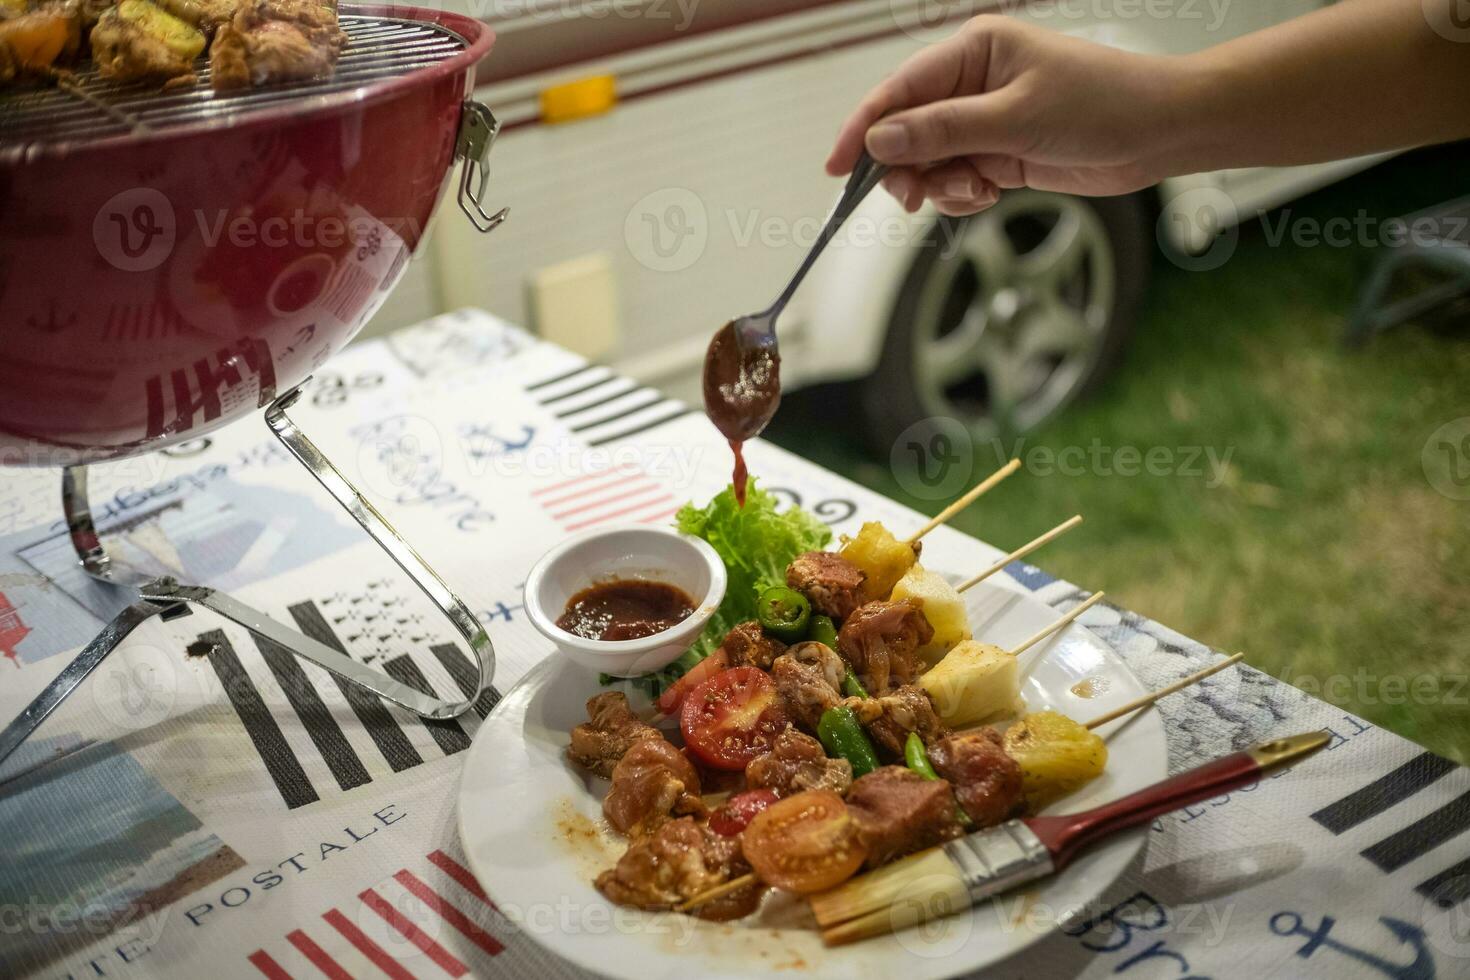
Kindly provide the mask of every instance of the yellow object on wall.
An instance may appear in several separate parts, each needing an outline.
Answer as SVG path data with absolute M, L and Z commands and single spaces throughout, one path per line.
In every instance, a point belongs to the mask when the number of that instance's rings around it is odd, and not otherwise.
M 600 75 L 565 83 L 543 90 L 539 97 L 541 120 L 547 123 L 562 123 L 595 116 L 609 111 L 617 105 L 617 96 L 614 75 Z

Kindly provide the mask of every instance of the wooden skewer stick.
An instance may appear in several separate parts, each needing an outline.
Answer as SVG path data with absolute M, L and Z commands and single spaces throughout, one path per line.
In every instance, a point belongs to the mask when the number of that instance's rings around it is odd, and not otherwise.
M 1115 709 L 1086 723 L 1085 727 L 1090 730 L 1152 704 L 1162 698 L 1192 685 L 1242 660 L 1245 654 L 1240 651 L 1222 661 Z
M 912 545 L 936 528 L 946 522 L 989 490 L 1020 468 L 1021 464 L 1020 459 L 1013 459 L 982 481 L 964 495 L 953 502 L 907 539 L 906 543 Z
M 1105 595 L 1103 591 L 1098 591 L 1054 622 L 1010 651 L 1013 655 L 1018 656 L 1026 650 L 1045 639 L 1072 622 L 1088 609 L 1100 601 Z
M 675 911 L 688 912 L 724 896 L 740 890 L 749 885 L 757 883 L 758 879 L 754 873 L 748 873 L 696 895 L 675 907 Z
M 1003 569 L 1011 563 L 1033 552 L 1081 523 L 1084 519 L 1078 514 L 1000 559 L 991 566 L 958 586 L 956 591 L 963 592 Z

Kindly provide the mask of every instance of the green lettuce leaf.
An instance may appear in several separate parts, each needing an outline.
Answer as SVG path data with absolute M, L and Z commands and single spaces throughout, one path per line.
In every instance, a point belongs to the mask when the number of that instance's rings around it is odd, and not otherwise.
M 785 585 L 785 568 L 800 553 L 824 549 L 831 539 L 831 530 L 812 515 L 795 506 L 778 513 L 776 496 L 758 488 L 754 480 L 749 483 L 745 507 L 737 505 L 732 487 L 727 487 L 701 509 L 688 502 L 676 515 L 675 526 L 681 532 L 704 539 L 717 551 L 726 566 L 728 582 L 724 599 L 692 647 L 664 669 L 633 679 L 633 684 L 654 697 L 717 648 L 731 628 L 756 616 L 756 600 L 761 591 L 773 585 Z M 603 684 L 617 679 L 604 676 Z

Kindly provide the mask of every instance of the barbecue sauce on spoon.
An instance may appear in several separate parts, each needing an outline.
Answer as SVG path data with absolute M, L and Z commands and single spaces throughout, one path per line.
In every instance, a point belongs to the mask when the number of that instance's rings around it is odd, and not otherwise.
M 746 495 L 747 471 L 743 455 L 743 443 L 760 434 L 773 416 L 780 402 L 779 356 L 775 351 L 760 347 L 742 350 L 738 342 L 733 321 L 718 330 L 710 342 L 705 361 L 703 376 L 703 393 L 708 417 L 729 442 L 735 457 L 732 482 L 737 502 L 743 507 Z

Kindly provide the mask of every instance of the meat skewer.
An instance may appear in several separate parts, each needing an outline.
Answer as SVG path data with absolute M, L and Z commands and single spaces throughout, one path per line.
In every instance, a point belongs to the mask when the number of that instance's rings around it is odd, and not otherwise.
M 1161 815 L 1248 784 L 1283 765 L 1301 761 L 1329 744 L 1330 732 L 1319 731 L 1274 740 L 1226 756 L 1089 811 L 1062 816 L 1032 817 L 1007 823 L 916 854 L 810 899 L 826 945 L 839 945 L 915 925 L 969 908 L 979 900 L 1063 869 L 1081 850 L 1119 831 L 1145 823 Z
M 1243 654 L 1238 654 L 1206 669 L 1190 675 L 1147 696 L 1106 714 L 1088 723 L 1085 727 L 1090 730 L 1130 712 L 1135 711 L 1152 703 L 1162 697 L 1174 693 L 1211 675 L 1239 661 Z M 697 909 L 705 904 L 734 893 L 757 882 L 756 876 L 751 873 L 736 878 L 694 896 L 674 907 L 676 911 L 687 912 Z M 834 924 L 844 921 L 854 921 L 856 916 L 864 916 L 859 920 L 864 924 L 853 927 L 854 934 L 841 933 L 832 940 L 824 933 L 824 940 L 845 942 L 850 941 L 889 930 L 893 926 L 881 926 L 875 925 L 876 919 L 869 921 L 870 917 L 863 914 L 870 909 L 865 908 L 846 919 L 839 918 L 834 920 Z M 1099 813 L 1114 807 L 1125 808 L 1125 803 L 1134 797 L 1125 797 L 1123 800 L 1108 804 L 1093 811 L 1088 811 L 1089 814 Z M 933 860 L 932 855 L 937 854 L 943 854 L 938 849 L 926 855 L 914 855 L 906 858 L 904 862 L 917 862 L 921 857 Z M 1046 818 L 1030 818 L 1030 820 L 1080 820 L 1083 815 L 1070 815 L 1066 817 Z M 1070 618 L 1064 616 L 1064 622 L 1060 622 L 1049 629 L 1053 630 L 1070 621 L 1076 616 L 1069 614 Z M 1099 592 L 1094 595 L 1086 605 L 1100 599 L 1103 593 Z M 834 894 L 853 886 L 843 885 L 828 895 Z M 1219 789 L 1215 789 L 1206 795 L 1218 795 Z M 1171 781 L 1159 784 L 1157 788 L 1169 785 Z M 951 738 L 958 738 L 963 737 L 965 733 L 961 733 Z M 1079 606 L 1073 613 L 1077 613 L 1083 607 Z M 994 833 L 996 828 L 992 828 L 988 833 Z M 1189 800 L 1176 805 L 1185 805 Z M 815 909 L 817 903 L 815 899 L 813 903 Z M 1178 807 L 1171 805 L 1170 810 Z M 1315 751 L 1315 748 L 1303 751 Z M 873 929 L 877 931 L 860 931 Z M 878 874 L 886 874 L 886 870 Z M 824 926 L 830 925 L 823 921 Z

